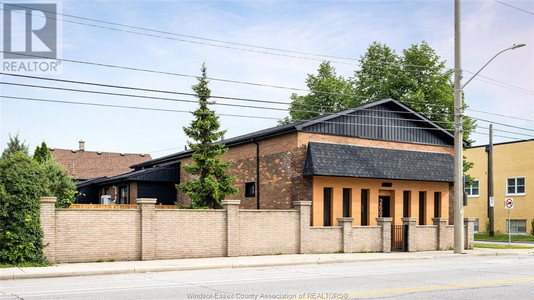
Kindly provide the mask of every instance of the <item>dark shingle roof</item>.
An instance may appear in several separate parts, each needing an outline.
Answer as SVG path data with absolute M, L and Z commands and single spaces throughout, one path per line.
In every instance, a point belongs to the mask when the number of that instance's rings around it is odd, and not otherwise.
M 448 154 L 416 151 L 401 150 L 334 144 L 310 142 L 308 146 L 303 175 L 307 176 L 312 175 L 337 176 L 350 177 L 408 180 L 450 182 L 454 181 L 453 164 L 453 156 Z

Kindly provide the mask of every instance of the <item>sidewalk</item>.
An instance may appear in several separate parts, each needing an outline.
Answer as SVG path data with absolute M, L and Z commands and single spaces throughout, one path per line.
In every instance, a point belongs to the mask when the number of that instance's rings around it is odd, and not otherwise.
M 302 254 L 259 256 L 227 257 L 187 259 L 139 261 L 105 262 L 59 264 L 47 267 L 9 268 L 0 269 L 0 280 L 60 277 L 94 275 L 153 272 L 231 268 L 261 267 L 295 265 L 379 261 L 430 259 L 476 256 L 502 256 L 525 255 L 534 255 L 534 249 L 491 249 L 477 248 L 473 250 L 467 250 L 465 255 L 455 254 L 451 251 L 403 252 L 380 253 L 322 254 Z

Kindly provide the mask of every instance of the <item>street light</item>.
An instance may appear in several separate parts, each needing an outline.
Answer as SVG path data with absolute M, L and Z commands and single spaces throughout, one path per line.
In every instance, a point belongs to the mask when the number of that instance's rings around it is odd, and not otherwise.
M 516 49 L 525 46 L 525 44 L 515 45 L 499 52 L 495 55 L 463 85 L 461 85 L 461 50 L 460 0 L 455 0 L 455 58 L 454 81 L 454 125 L 455 129 L 454 136 L 454 184 L 455 188 L 454 214 L 454 253 L 463 253 L 464 247 L 464 234 L 463 229 L 464 225 L 463 214 L 463 201 L 461 201 L 463 196 L 462 184 L 463 178 L 463 136 L 462 131 L 463 119 L 463 110 L 462 89 L 488 65 L 494 59 L 503 52 Z
M 515 44 L 511 47 L 505 49 L 501 51 L 496 54 L 481 68 L 466 82 L 461 86 L 462 91 L 463 90 L 467 84 L 471 82 L 483 69 L 499 55 L 504 52 L 510 50 L 514 50 L 518 48 L 526 46 L 527 45 L 523 43 L 521 44 L 515 45 Z

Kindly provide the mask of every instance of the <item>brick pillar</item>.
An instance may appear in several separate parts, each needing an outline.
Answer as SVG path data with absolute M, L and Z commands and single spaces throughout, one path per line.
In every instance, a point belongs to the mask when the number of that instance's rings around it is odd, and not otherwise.
M 155 211 L 154 207 L 157 200 L 156 198 L 137 198 L 137 205 L 139 206 L 141 214 L 141 260 L 155 260 Z
M 437 242 L 438 240 L 437 246 L 437 250 L 445 250 L 446 248 L 446 223 L 448 219 L 446 218 L 432 218 L 433 224 L 438 226 L 437 231 Z
M 310 201 L 294 201 L 293 203 L 295 207 L 299 210 L 299 217 L 300 221 L 299 226 L 299 253 L 301 254 L 310 253 L 311 248 L 310 241 L 310 210 L 312 202 Z
M 387 253 L 391 252 L 391 231 L 392 219 L 394 219 L 390 217 L 387 217 L 383 218 L 376 218 L 377 224 L 378 226 L 382 227 L 381 233 L 382 245 L 382 252 Z
M 226 218 L 227 248 L 227 256 L 230 257 L 239 256 L 239 208 L 240 200 L 222 200 L 223 207 L 226 211 Z
M 416 251 L 415 244 L 415 232 L 417 220 L 417 218 L 412 218 L 404 217 L 403 219 L 402 217 L 403 226 L 408 226 L 407 237 L 408 241 L 407 242 L 407 247 L 406 251 L 410 252 L 414 252 Z
M 474 225 L 476 218 L 464 218 L 465 229 L 464 233 L 464 237 L 465 249 L 473 249 L 474 243 Z
M 44 244 L 43 253 L 47 260 L 51 263 L 55 263 L 55 244 L 56 222 L 56 211 L 55 207 L 56 197 L 42 197 L 40 201 L 40 219 L 41 225 L 43 232 L 43 246 Z
M 345 217 L 341 218 L 337 218 L 338 223 L 342 228 L 342 251 L 345 253 L 349 253 L 354 252 L 353 249 L 351 242 L 352 238 L 352 227 L 354 218 L 350 217 Z

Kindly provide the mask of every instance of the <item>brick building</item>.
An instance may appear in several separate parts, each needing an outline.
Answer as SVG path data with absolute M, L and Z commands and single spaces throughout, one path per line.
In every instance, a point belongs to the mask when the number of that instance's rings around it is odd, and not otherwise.
M 151 160 L 151 156 L 147 154 L 119 153 L 95 151 L 85 151 L 85 141 L 79 141 L 79 149 L 75 150 L 68 149 L 50 148 L 49 151 L 54 160 L 62 166 L 78 183 L 86 180 L 103 177 L 110 177 L 131 171 L 130 166 L 136 164 Z
M 335 113 L 263 130 L 222 141 L 229 149 L 222 159 L 234 161 L 228 170 L 237 177 L 235 184 L 240 190 L 232 199 L 241 200 L 240 209 L 291 209 L 295 201 L 312 201 L 312 225 L 317 226 L 336 226 L 338 217 L 354 217 L 354 225 L 376 225 L 376 217 L 393 217 L 393 224 L 400 224 L 402 216 L 417 218 L 420 225 L 431 225 L 433 217 L 450 218 L 453 175 L 453 135 L 443 128 L 397 100 L 389 98 L 377 101 Z M 188 150 L 134 165 L 135 172 L 190 163 L 192 151 Z M 183 193 L 177 193 L 177 201 L 186 205 L 189 200 Z M 180 168 L 179 181 L 187 180 L 190 176 Z

